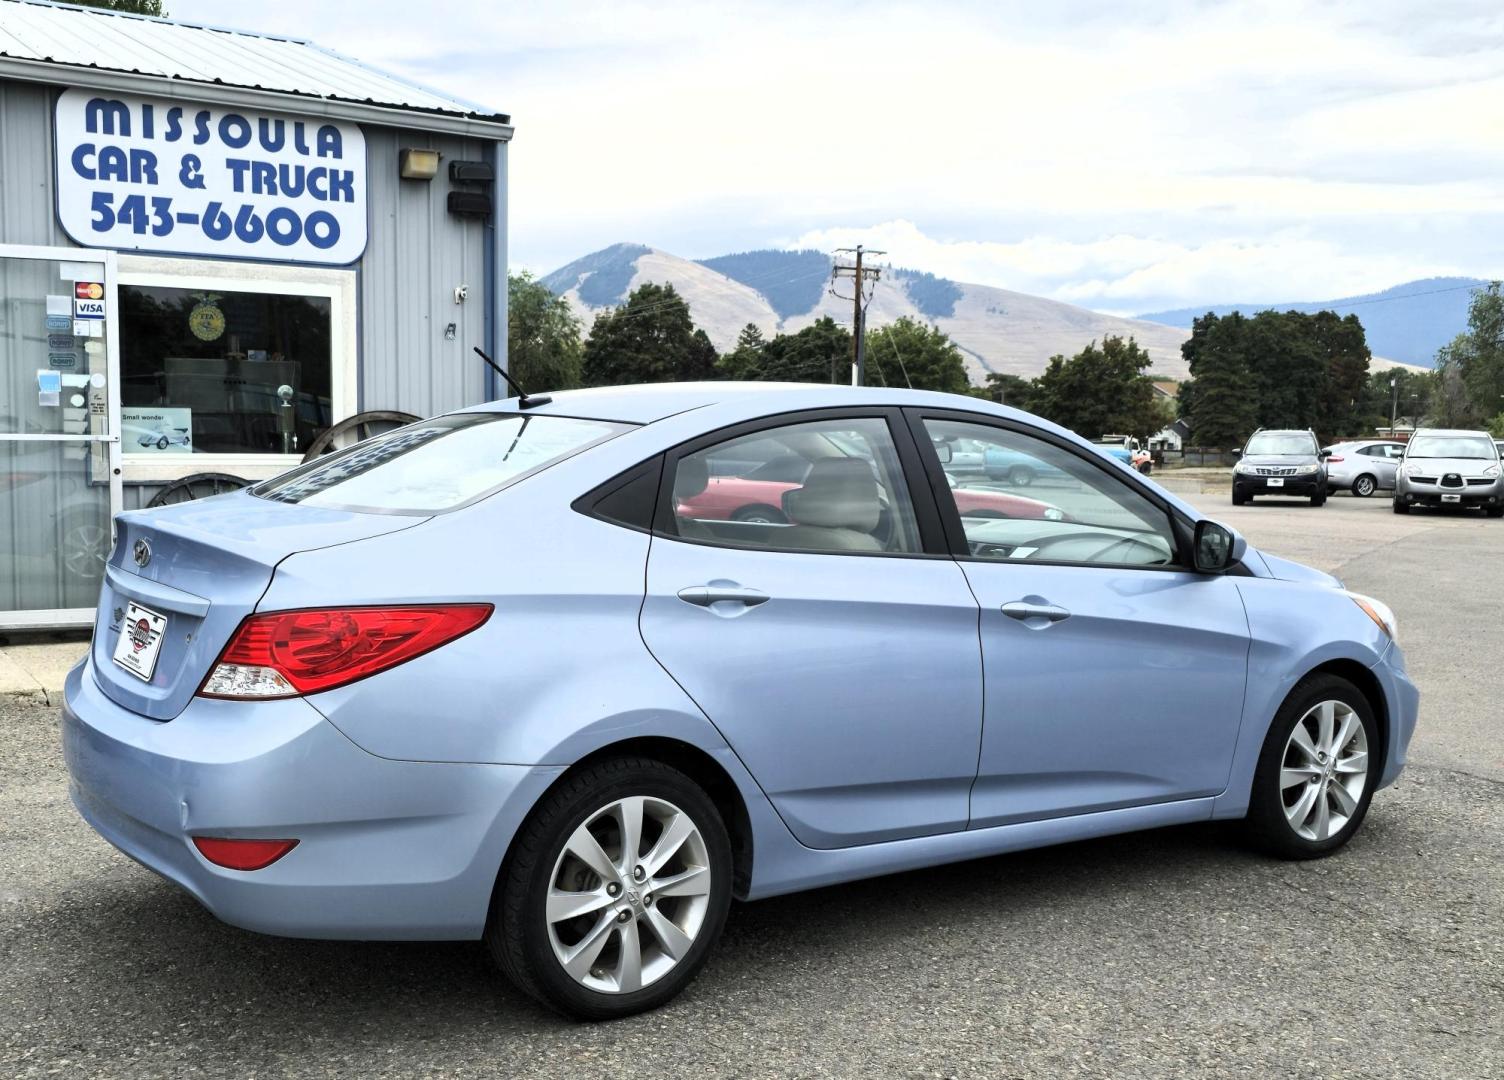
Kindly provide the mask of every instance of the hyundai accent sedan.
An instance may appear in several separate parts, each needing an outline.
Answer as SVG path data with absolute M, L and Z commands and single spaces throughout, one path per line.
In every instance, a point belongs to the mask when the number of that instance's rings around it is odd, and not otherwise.
M 61 732 L 76 807 L 106 839 L 235 926 L 282 936 L 360 939 L 483 939 L 503 970 L 537 999 L 573 1017 L 610 1018 L 660 1005 L 686 987 L 718 939 L 730 904 L 902 870 L 1127 831 L 1211 820 L 1238 820 L 1271 853 L 1292 859 L 1329 855 L 1353 837 L 1377 791 L 1400 774 L 1418 710 L 1389 609 L 1325 575 L 1264 553 L 1074 435 L 1019 411 L 959 397 L 913 391 L 745 384 L 687 384 L 583 391 L 501 402 L 414 423 L 235 494 L 119 516 L 90 656 L 68 676 Z M 1072 478 L 1068 519 L 986 517 L 960 513 L 939 447 L 968 439 Z M 750 460 L 749 444 L 770 442 L 810 461 L 801 483 L 781 496 L 782 523 L 685 514 L 721 460 Z

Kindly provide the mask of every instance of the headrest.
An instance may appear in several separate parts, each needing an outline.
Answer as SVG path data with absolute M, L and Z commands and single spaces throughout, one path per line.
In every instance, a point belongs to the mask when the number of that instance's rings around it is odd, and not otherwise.
M 782 501 L 786 515 L 798 524 L 829 528 L 846 528 L 868 533 L 877 526 L 882 511 L 878 485 L 871 466 L 866 460 L 858 458 L 834 458 L 815 461 L 802 487 L 785 492 Z
M 691 455 L 679 459 L 676 468 L 674 484 L 674 495 L 676 499 L 687 499 L 692 498 L 704 492 L 708 486 L 709 480 L 708 461 L 703 457 Z

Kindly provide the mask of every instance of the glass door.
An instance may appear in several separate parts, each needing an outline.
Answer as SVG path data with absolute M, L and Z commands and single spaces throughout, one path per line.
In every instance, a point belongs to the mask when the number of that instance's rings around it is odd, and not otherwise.
M 113 423 L 118 411 L 113 375 L 116 355 L 114 253 L 0 245 L 0 628 L 89 626 L 112 542 L 111 517 L 120 505 L 119 446 Z

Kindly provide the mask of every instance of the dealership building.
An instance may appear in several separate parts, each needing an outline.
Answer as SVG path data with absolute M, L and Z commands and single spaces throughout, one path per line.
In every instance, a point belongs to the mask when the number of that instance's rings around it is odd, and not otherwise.
M 396 421 L 396 413 L 425 416 L 499 396 L 494 375 L 471 351 L 478 345 L 505 361 L 508 116 L 390 75 L 306 41 L 28 0 L 0 0 L 0 629 L 87 625 L 97 596 L 114 513 L 271 477 L 327 445 Z

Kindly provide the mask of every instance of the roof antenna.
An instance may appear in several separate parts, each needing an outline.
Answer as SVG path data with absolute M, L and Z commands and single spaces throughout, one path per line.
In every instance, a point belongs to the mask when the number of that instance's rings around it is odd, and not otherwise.
M 547 404 L 553 399 L 549 396 L 529 396 L 521 387 L 508 373 L 499 366 L 479 347 L 474 347 L 473 351 L 478 355 L 498 374 L 505 380 L 507 384 L 517 395 L 519 400 L 519 409 L 527 409 Z

